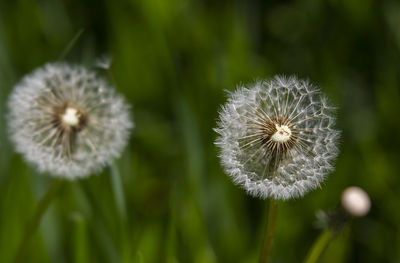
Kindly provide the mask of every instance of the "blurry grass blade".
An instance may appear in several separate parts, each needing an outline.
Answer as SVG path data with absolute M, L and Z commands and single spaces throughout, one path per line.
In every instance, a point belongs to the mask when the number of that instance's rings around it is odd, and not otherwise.
M 45 195 L 40 201 L 36 209 L 32 218 L 29 222 L 25 231 L 17 252 L 16 256 L 13 262 L 15 263 L 20 262 L 23 258 L 26 251 L 29 245 L 29 241 L 36 231 L 40 223 L 42 217 L 51 203 L 54 199 L 64 181 L 63 179 L 55 179 L 49 188 Z
M 34 196 L 32 192 L 32 188 L 27 173 L 26 165 L 20 157 L 15 155 L 10 162 L 10 176 L 8 177 L 7 184 L 1 189 L 0 196 L 0 262 L 11 262 L 12 258 L 14 257 L 24 230 L 22 226 L 27 223 L 26 218 L 32 215 L 35 207 L 34 200 Z
M 135 262 L 140 263 L 144 263 L 145 262 L 142 254 L 139 250 L 137 253 L 137 254 Z
M 176 255 L 175 257 L 176 249 L 177 237 L 176 233 L 177 229 L 176 224 L 176 219 L 177 221 L 176 214 L 178 213 L 177 206 L 179 196 L 178 194 L 178 190 L 179 190 L 177 186 L 178 185 L 176 181 L 173 181 L 171 187 L 171 192 L 169 205 L 170 213 L 169 221 L 166 241 L 167 239 L 166 246 L 166 262 L 168 263 L 172 263 L 176 262 Z
M 67 55 L 73 47 L 79 38 L 83 33 L 84 32 L 84 28 L 81 28 L 74 36 L 62 52 L 59 57 L 59 60 L 64 60 Z
M 122 232 L 122 253 L 122 262 L 125 263 L 131 263 L 134 256 L 134 254 L 132 248 L 132 242 L 131 237 L 126 230 L 127 229 L 123 229 Z
M 107 257 L 108 261 L 104 261 L 102 262 L 107 262 L 116 263 L 121 262 L 121 259 L 112 239 L 107 231 L 103 225 L 98 221 L 94 222 L 96 223 L 95 227 L 96 229 L 95 233 L 97 236 L 97 241 L 102 248 L 105 253 Z
M 305 263 L 314 263 L 318 262 L 319 259 L 323 252 L 326 248 L 331 240 L 332 240 L 334 232 L 332 228 L 328 228 L 326 229 L 325 229 L 314 243 L 311 248 L 304 262 Z
M 83 263 L 90 262 L 89 253 L 88 238 L 88 234 L 86 221 L 81 214 L 77 213 L 73 215 L 74 227 L 74 258 L 76 263 Z
M 110 178 L 114 195 L 114 197 L 118 210 L 119 214 L 124 221 L 126 218 L 126 208 L 124 196 L 124 192 L 121 177 L 117 166 L 114 161 L 110 166 Z

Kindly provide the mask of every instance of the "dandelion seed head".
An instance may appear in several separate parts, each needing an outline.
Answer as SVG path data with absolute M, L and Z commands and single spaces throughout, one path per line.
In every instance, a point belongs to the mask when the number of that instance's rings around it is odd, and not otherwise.
M 84 67 L 59 63 L 45 65 L 23 78 L 15 87 L 8 100 L 8 122 L 10 137 L 15 145 L 16 151 L 22 154 L 31 163 L 35 164 L 41 172 L 47 172 L 53 175 L 70 179 L 87 176 L 92 173 L 98 172 L 120 154 L 127 143 L 133 124 L 130 117 L 129 106 L 125 101 L 106 81 Z
M 330 106 L 319 90 L 308 82 L 292 77 L 288 78 L 277 76 L 271 80 L 255 82 L 248 87 L 240 86 L 235 92 L 231 93 L 227 103 L 221 108 L 218 126 L 215 130 L 220 135 L 217 139 L 216 144 L 220 149 L 221 162 L 227 174 L 231 176 L 234 182 L 242 186 L 249 194 L 263 198 L 286 199 L 301 197 L 310 190 L 319 186 L 329 172 L 333 171 L 333 162 L 338 153 L 337 142 L 340 133 L 334 129 L 335 119 L 333 115 L 334 108 Z

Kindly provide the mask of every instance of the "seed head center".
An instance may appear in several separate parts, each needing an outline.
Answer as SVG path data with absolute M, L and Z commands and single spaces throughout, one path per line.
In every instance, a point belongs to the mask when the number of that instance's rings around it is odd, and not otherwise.
M 280 143 L 284 143 L 288 141 L 291 138 L 292 132 L 290 128 L 288 126 L 284 125 L 275 124 L 276 131 L 271 137 L 271 139 L 275 142 Z
M 67 107 L 64 112 L 61 116 L 62 122 L 67 125 L 70 126 L 74 127 L 80 124 L 80 119 L 81 115 L 79 111 L 75 108 L 69 107 Z

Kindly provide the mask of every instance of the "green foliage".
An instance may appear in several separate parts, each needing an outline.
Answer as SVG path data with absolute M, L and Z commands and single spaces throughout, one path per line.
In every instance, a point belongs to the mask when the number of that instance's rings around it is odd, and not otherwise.
M 26 262 L 169 262 L 257 262 L 264 225 L 265 202 L 248 196 L 234 185 L 221 169 L 214 142 L 216 135 L 213 131 L 220 104 L 226 100 L 225 90 L 233 90 L 236 84 L 280 74 L 296 74 L 319 85 L 337 107 L 338 128 L 343 130 L 337 168 L 322 187 L 302 199 L 280 203 L 276 235 L 272 256 L 272 262 L 301 262 L 319 232 L 313 225 L 316 210 L 333 210 L 339 203 L 341 192 L 349 185 L 360 185 L 371 195 L 373 206 L 368 217 L 355 220 L 328 248 L 320 262 L 395 262 L 400 258 L 399 163 L 400 61 L 400 4 L 395 0 L 367 1 L 347 0 L 247 1 L 163 0 L 97 1 L 91 0 L 52 1 L 2 0 L 0 7 L 0 262 L 9 262 L 13 257 L 25 225 L 53 178 L 38 174 L 14 152 L 8 140 L 5 122 L 7 96 L 19 78 L 47 62 L 57 60 L 80 29 L 85 29 L 64 60 L 91 66 L 95 60 L 105 54 L 112 55 L 113 62 L 110 72 L 98 70 L 110 78 L 133 106 L 135 128 L 129 144 L 122 157 L 101 174 L 77 181 L 66 183 L 42 220 L 39 231 L 32 239 L 25 258 Z

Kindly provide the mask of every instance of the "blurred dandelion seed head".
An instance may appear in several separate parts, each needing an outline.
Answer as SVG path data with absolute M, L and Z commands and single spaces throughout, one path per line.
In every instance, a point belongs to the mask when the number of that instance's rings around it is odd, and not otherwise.
M 9 113 L 8 121 L 10 136 L 15 145 L 17 151 L 25 156 L 28 161 L 36 165 L 41 172 L 48 172 L 55 176 L 65 177 L 69 179 L 86 176 L 94 172 L 98 172 L 114 158 L 118 157 L 128 141 L 130 131 L 133 126 L 130 116 L 129 107 L 123 98 L 115 92 L 113 88 L 108 85 L 106 81 L 100 78 L 94 73 L 81 66 L 75 66 L 59 63 L 61 64 L 48 64 L 23 78 L 21 82 L 17 84 L 10 96 L 8 102 Z
M 218 126 L 215 130 L 220 134 L 215 144 L 220 148 L 221 161 L 225 170 L 232 178 L 234 182 L 242 186 L 249 194 L 263 198 L 287 199 L 300 197 L 312 189 L 316 188 L 333 169 L 332 163 L 338 154 L 337 141 L 340 133 L 334 129 L 335 119 L 332 114 L 334 109 L 328 105 L 327 101 L 316 88 L 306 81 L 299 80 L 295 77 L 288 78 L 277 76 L 269 81 L 261 81 L 251 84 L 248 88 L 241 86 L 234 92 L 230 94 L 228 102 L 222 106 Z

